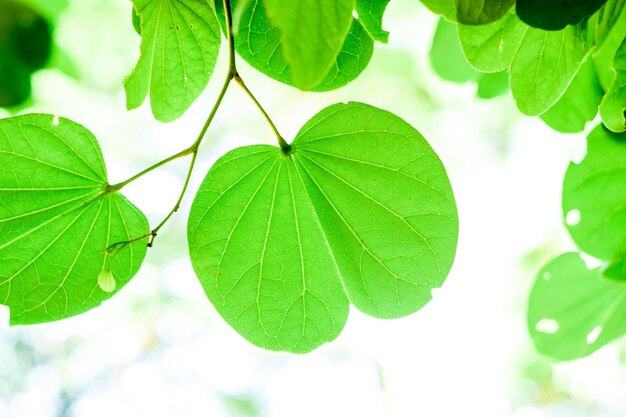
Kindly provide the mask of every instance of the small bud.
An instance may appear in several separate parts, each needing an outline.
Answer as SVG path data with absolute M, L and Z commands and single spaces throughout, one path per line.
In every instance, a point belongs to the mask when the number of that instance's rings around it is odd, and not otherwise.
M 114 291 L 116 287 L 116 283 L 112 273 L 107 267 L 98 275 L 98 283 L 101 289 L 106 292 L 109 293 Z

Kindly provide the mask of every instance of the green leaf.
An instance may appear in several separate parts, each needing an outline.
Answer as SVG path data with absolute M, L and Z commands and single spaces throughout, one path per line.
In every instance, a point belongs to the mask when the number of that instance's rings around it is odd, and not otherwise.
M 435 13 L 444 16 L 447 20 L 467 25 L 484 25 L 499 20 L 511 7 L 514 3 L 514 0 L 421 0 L 425 6 Z
M 477 79 L 478 86 L 477 93 L 478 98 L 489 99 L 502 95 L 508 91 L 509 83 L 508 73 L 505 71 L 492 73 L 479 73 Z
M 618 134 L 610 132 L 601 125 L 592 131 L 587 140 L 587 155 L 580 164 L 571 163 L 566 173 L 563 188 L 563 212 L 567 227 L 578 247 L 583 251 L 595 257 L 608 261 L 621 257 L 626 251 L 626 180 L 626 133 Z
M 350 29 L 353 20 L 352 15 L 355 5 L 355 0 L 264 0 L 268 15 L 274 26 L 280 30 L 281 34 L 280 39 L 286 61 L 290 64 L 295 85 L 300 88 L 305 90 L 313 88 L 322 82 L 331 69 L 342 47 Z
M 66 119 L 56 119 L 52 116 L 35 114 L 0 120 L 0 199 L 0 303 L 11 308 L 11 324 L 31 324 L 58 320 L 82 313 L 97 306 L 113 295 L 100 289 L 97 278 L 106 269 L 113 275 L 118 290 L 126 284 L 138 270 L 146 253 L 146 240 L 120 247 L 117 251 L 105 254 L 104 250 L 115 243 L 129 240 L 147 233 L 149 229 L 145 216 L 122 196 L 116 193 L 104 193 L 107 186 L 106 170 L 98 143 L 91 133 L 83 127 Z
M 141 107 L 149 92 L 152 110 L 156 119 L 163 122 L 170 122 L 180 117 L 193 103 L 205 88 L 213 72 L 219 51 L 221 39 L 218 23 L 213 10 L 207 0 L 132 0 L 141 20 L 142 34 L 140 58 L 133 72 L 126 78 L 124 85 L 126 92 L 127 106 L 129 110 Z
M 501 19 L 514 4 L 516 0 L 456 0 L 456 17 L 458 22 L 467 25 L 484 25 Z
M 401 317 L 417 311 L 431 299 L 431 290 L 442 285 L 452 265 L 458 234 L 458 219 L 452 189 L 441 161 L 420 134 L 397 116 L 363 103 L 335 104 L 313 117 L 298 134 L 287 156 L 278 148 L 263 145 L 236 149 L 219 160 L 207 175 L 192 206 L 188 228 L 190 254 L 193 266 L 209 298 L 223 318 L 239 333 L 254 344 L 272 350 L 307 352 L 338 336 L 347 318 L 349 302 L 369 315 L 385 318 Z
M 560 30 L 569 25 L 575 25 L 592 15 L 602 7 L 607 0 L 517 0 L 516 5 L 516 11 L 521 20 L 533 27 L 548 30 Z
M 598 78 L 593 61 L 589 59 L 585 62 L 572 82 L 562 97 L 547 111 L 540 116 L 548 125 L 554 129 L 563 133 L 575 133 L 584 131 L 586 123 L 593 120 L 598 112 L 598 107 L 602 99 L 604 93 L 600 84 Z
M 624 40 L 618 50 L 614 58 L 612 66 L 615 76 L 613 83 L 603 99 L 600 107 L 600 111 L 603 122 L 608 129 L 615 132 L 624 132 L 626 129 L 626 40 Z
M 510 66 L 510 82 L 511 90 L 519 108 L 524 114 L 533 116 L 540 115 L 553 105 L 563 94 L 578 71 L 588 52 L 584 28 L 580 26 L 569 26 L 561 31 L 545 31 L 528 27 Z
M 131 18 L 133 27 L 136 33 L 140 36 L 142 31 L 141 24 L 141 19 L 136 10 L 134 6 L 131 9 Z
M 280 30 L 272 25 L 267 16 L 262 0 L 231 0 L 231 7 L 238 11 L 243 3 L 240 18 L 235 29 L 235 46 L 237 53 L 253 67 L 270 77 L 280 82 L 294 86 L 292 71 L 284 56 L 280 36 Z M 358 20 L 353 19 L 352 25 L 344 43 L 343 47 L 330 71 L 322 82 L 310 90 L 313 91 L 326 91 L 340 88 L 357 78 L 369 63 L 373 53 L 374 45 L 373 39 Z M 215 0 L 216 11 L 224 29 L 225 25 L 222 0 Z
M 598 12 L 598 19 L 595 32 L 595 41 L 596 47 L 601 46 L 607 38 L 614 27 L 622 19 L 626 18 L 626 12 L 623 6 L 626 4 L 626 0 L 608 0 Z M 623 13 L 625 15 L 620 18 Z
M 599 268 L 589 269 L 577 253 L 566 253 L 553 260 L 539 272 L 529 298 L 528 319 L 528 326 L 533 342 L 539 352 L 559 360 L 570 360 L 587 356 L 603 346 L 626 333 L 626 283 L 604 278 Z
M 457 29 L 455 24 L 447 21 L 440 17 L 435 33 L 429 55 L 431 65 L 436 74 L 445 80 L 458 83 L 464 83 L 474 79 L 477 75 L 476 70 L 468 64 L 460 45 L 458 38 Z
M 501 20 L 482 26 L 474 26 L 458 25 L 459 38 L 467 60 L 478 70 L 484 72 L 500 72 L 509 68 L 526 32 L 529 28 L 515 16 L 514 11 L 510 11 Z
M 615 79 L 615 73 L 612 68 L 615 55 L 620 46 L 626 37 L 626 9 L 623 9 L 619 19 L 617 20 L 600 46 L 595 48 L 592 55 L 601 84 L 604 90 L 608 91 L 611 87 Z
M 388 42 L 389 33 L 383 29 L 382 24 L 384 12 L 390 0 L 356 0 L 356 11 L 360 21 L 373 40 L 384 43 Z

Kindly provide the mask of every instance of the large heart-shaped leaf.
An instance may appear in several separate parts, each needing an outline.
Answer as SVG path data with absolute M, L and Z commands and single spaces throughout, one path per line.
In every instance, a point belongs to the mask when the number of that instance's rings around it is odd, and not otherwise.
M 565 175 L 563 189 L 563 212 L 568 230 L 579 248 L 583 251 L 598 258 L 609 261 L 619 260 L 626 251 L 626 169 L 626 133 L 618 134 L 610 132 L 601 125 L 592 131 L 587 140 L 587 154 L 580 164 L 571 163 Z
M 239 55 L 257 70 L 276 80 L 289 85 L 295 86 L 291 67 L 284 55 L 280 29 L 273 25 L 267 16 L 266 10 L 262 0 L 231 0 L 231 7 L 238 12 L 235 27 L 235 49 Z M 334 64 L 321 82 L 309 90 L 318 92 L 337 89 L 356 79 L 368 65 L 372 56 L 374 48 L 374 39 L 359 20 L 353 18 L 351 27 L 341 50 L 337 56 Z M 222 0 L 215 0 L 216 11 L 224 29 L 225 25 Z
M 146 253 L 146 241 L 140 241 L 127 245 L 120 245 L 116 251 L 104 253 L 113 244 L 142 236 L 150 230 L 144 215 L 121 195 L 106 192 L 108 186 L 105 166 L 98 143 L 91 133 L 83 127 L 66 119 L 55 119 L 51 116 L 35 114 L 0 120 L 0 248 L 0 303 L 11 308 L 11 324 L 30 324 L 58 320 L 84 312 L 99 305 L 127 283 L 138 270 Z M 103 290 L 98 282 L 100 276 L 106 276 L 110 284 Z
M 218 56 L 221 39 L 218 22 L 209 0 L 133 0 L 134 6 L 141 20 L 141 54 L 136 67 L 124 82 L 128 110 L 135 109 L 142 105 L 149 92 L 153 114 L 158 121 L 168 122 L 177 119 L 191 106 L 205 88 L 213 72 Z
M 219 160 L 207 175 L 192 206 L 188 229 L 190 253 L 194 268 L 210 300 L 228 323 L 252 343 L 268 349 L 305 352 L 337 337 L 347 319 L 349 302 L 367 314 L 384 318 L 400 317 L 414 312 L 431 300 L 431 289 L 441 286 L 453 263 L 458 233 L 458 218 L 452 190 L 443 165 L 429 145 L 416 130 L 395 115 L 364 104 L 350 103 L 333 105 L 312 118 L 300 131 L 287 155 L 275 147 L 262 145 L 236 149 Z
M 528 319 L 528 327 L 533 341 L 539 352 L 560 360 L 569 360 L 587 356 L 601 347 L 626 333 L 626 281 L 612 280 L 604 277 L 600 268 L 589 269 L 577 253 L 566 253 L 553 260 L 539 272 L 529 298 Z

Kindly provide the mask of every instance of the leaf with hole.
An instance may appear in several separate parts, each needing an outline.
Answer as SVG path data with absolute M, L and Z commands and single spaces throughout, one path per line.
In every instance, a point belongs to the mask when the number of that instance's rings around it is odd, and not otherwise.
M 516 11 L 521 20 L 533 27 L 545 30 L 560 30 L 569 25 L 575 25 L 592 15 L 602 7 L 608 0 L 517 0 L 516 5 Z
M 146 240 L 120 246 L 114 252 L 104 253 L 109 246 L 145 235 L 149 230 L 145 216 L 119 193 L 103 193 L 108 185 L 104 161 L 97 141 L 87 129 L 67 119 L 55 119 L 50 115 L 33 114 L 0 120 L 0 200 L 0 303 L 10 307 L 12 324 L 30 324 L 58 320 L 82 313 L 99 305 L 127 283 L 139 269 L 146 252 Z M 99 287 L 99 275 L 104 271 L 109 271 L 116 284 L 108 293 Z
M 247 4 L 243 4 L 243 0 L 231 0 L 232 8 L 241 11 L 235 25 L 235 48 L 238 54 L 257 70 L 278 81 L 295 87 L 290 65 L 285 58 L 279 29 L 272 24 L 267 16 L 263 0 L 248 0 Z M 327 91 L 342 87 L 357 78 L 368 65 L 372 56 L 374 48 L 374 41 L 370 34 L 366 31 L 359 20 L 353 18 L 351 27 L 341 50 L 335 60 L 334 64 L 321 82 L 309 90 L 314 91 Z M 223 29 L 225 25 L 222 0 L 215 0 L 215 7 Z
M 603 122 L 607 128 L 614 132 L 624 132 L 626 129 L 626 38 L 615 54 L 612 66 L 614 73 L 614 80 L 610 88 L 603 99 L 600 107 L 600 111 Z
M 626 133 L 612 133 L 601 125 L 591 132 L 587 139 L 587 154 L 580 164 L 571 163 L 566 172 L 563 188 L 563 212 L 568 230 L 579 248 L 592 256 L 609 261 L 619 258 L 626 252 L 626 184 Z
M 268 16 L 273 25 L 279 29 L 282 48 L 286 60 L 290 65 L 292 72 L 294 84 L 301 89 L 311 89 L 318 85 L 330 71 L 343 45 L 352 24 L 353 19 L 352 15 L 356 5 L 355 0 L 264 0 Z
M 337 337 L 346 322 L 350 302 L 368 315 L 384 318 L 402 317 L 418 310 L 431 299 L 431 290 L 442 285 L 452 265 L 458 234 L 458 218 L 452 190 L 443 165 L 431 147 L 415 129 L 391 113 L 361 103 L 347 103 L 328 107 L 312 118 L 297 135 L 288 154 L 275 147 L 263 145 L 236 149 L 220 159 L 208 173 L 192 205 L 188 227 L 189 250 L 193 266 L 208 297 L 225 320 L 250 342 L 267 349 L 300 352 L 309 351 Z
M 530 334 L 538 351 L 559 360 L 571 360 L 589 355 L 603 346 L 626 333 L 626 282 L 613 280 L 604 277 L 600 268 L 589 269 L 579 254 L 571 252 L 562 255 L 551 261 L 539 272 L 530 295 L 527 320 Z
M 156 119 L 163 122 L 170 122 L 182 116 L 204 90 L 213 72 L 218 56 L 221 39 L 218 23 L 214 12 L 207 0 L 133 0 L 133 4 L 140 18 L 141 36 L 140 56 L 137 65 L 124 82 L 127 106 L 129 110 L 138 108 L 142 105 L 149 93 L 152 111 Z

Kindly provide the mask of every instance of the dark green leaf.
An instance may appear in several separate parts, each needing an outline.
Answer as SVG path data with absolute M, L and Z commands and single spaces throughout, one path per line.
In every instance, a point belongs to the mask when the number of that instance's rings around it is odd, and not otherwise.
M 571 163 L 566 173 L 563 188 L 563 211 L 567 227 L 578 247 L 583 251 L 595 257 L 609 261 L 620 257 L 626 250 L 626 178 L 626 133 L 618 134 L 609 132 L 601 125 L 592 131 L 587 140 L 587 155 L 580 164 Z
M 221 39 L 218 23 L 213 10 L 207 0 L 132 0 L 141 19 L 142 27 L 141 54 L 137 66 L 124 82 L 128 109 L 135 109 L 142 105 L 149 92 L 153 114 L 158 121 L 168 122 L 177 119 L 189 108 L 205 88 L 212 74 L 218 56 Z
M 516 0 L 456 0 L 456 18 L 459 23 L 467 25 L 482 25 L 497 21 L 502 18 L 513 5 Z
M 388 42 L 389 33 L 383 29 L 382 24 L 384 12 L 390 0 L 356 0 L 356 10 L 360 21 L 373 40 L 384 43 Z
M 235 29 L 235 47 L 238 54 L 256 69 L 276 80 L 294 86 L 292 71 L 284 56 L 281 42 L 279 29 L 273 26 L 267 17 L 262 0 L 249 0 L 241 10 L 240 18 Z M 323 81 L 311 91 L 327 91 L 342 87 L 357 78 L 369 63 L 374 49 L 373 39 L 358 20 L 354 19 L 352 25 L 341 51 L 337 57 L 335 63 Z M 223 4 L 221 0 L 215 0 L 216 11 L 224 28 Z M 243 0 L 231 0 L 231 5 L 235 10 L 239 10 Z
M 532 339 L 538 351 L 559 360 L 571 360 L 589 355 L 603 346 L 626 333 L 626 282 L 611 280 L 602 276 L 601 269 L 589 269 L 577 253 L 566 253 L 553 260 L 539 272 L 529 298 L 528 325 Z
M 614 81 L 601 103 L 600 110 L 603 122 L 607 128 L 614 132 L 624 132 L 626 129 L 626 40 L 624 40 L 614 57 L 612 68 L 614 72 Z
M 188 236 L 192 264 L 210 300 L 228 323 L 252 343 L 268 349 L 305 352 L 333 339 L 339 334 L 347 318 L 349 301 L 367 314 L 385 318 L 401 317 L 417 311 L 431 299 L 431 289 L 441 286 L 453 263 L 458 233 L 458 222 L 455 202 L 445 170 L 438 157 L 418 132 L 396 116 L 364 104 L 350 103 L 331 106 L 312 118 L 298 134 L 288 155 L 272 146 L 255 146 L 236 149 L 219 160 L 209 172 L 196 197 L 190 213 Z
M 330 71 L 345 41 L 353 21 L 352 15 L 355 8 L 355 0 L 264 0 L 268 15 L 274 26 L 280 30 L 281 43 L 284 55 L 291 68 L 294 84 L 298 87 L 305 90 L 312 89 L 321 83 Z
M 558 131 L 565 133 L 575 133 L 584 131 L 586 123 L 594 119 L 598 112 L 598 107 L 602 99 L 604 93 L 600 84 L 595 70 L 595 66 L 592 60 L 587 60 L 583 65 L 574 79 L 562 97 L 547 111 L 540 116 L 549 126 Z
M 518 15 L 524 22 L 533 27 L 548 30 L 560 30 L 569 25 L 575 25 L 593 14 L 601 8 L 608 0 L 517 0 L 516 5 L 516 11 Z
M 602 45 L 614 27 L 620 19 L 626 19 L 626 13 L 623 6 L 626 4 L 626 0 L 608 0 L 599 11 L 595 31 L 595 43 L 597 47 Z M 624 14 L 624 16 L 620 15 Z
M 99 287 L 99 276 L 104 272 L 110 273 L 115 282 L 115 291 L 124 286 L 138 270 L 146 253 L 146 241 L 141 241 L 121 247 L 117 251 L 104 254 L 105 250 L 113 244 L 141 236 L 149 231 L 145 215 L 118 193 L 104 193 L 107 186 L 106 170 L 98 143 L 91 133 L 83 127 L 66 119 L 56 119 L 49 115 L 27 115 L 0 120 L 0 199 L 0 302 L 11 309 L 11 324 L 31 324 L 63 319 L 92 309 L 111 297 L 112 292 L 106 292 Z

